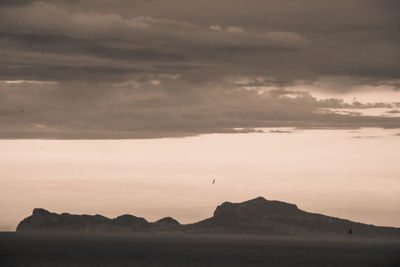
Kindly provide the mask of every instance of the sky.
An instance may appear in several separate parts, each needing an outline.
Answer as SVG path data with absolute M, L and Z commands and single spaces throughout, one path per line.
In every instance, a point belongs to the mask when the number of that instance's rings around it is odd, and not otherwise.
M 240 202 L 260 196 L 270 200 L 278 200 L 296 204 L 300 209 L 370 224 L 400 227 L 400 189 L 398 160 L 400 156 L 398 129 L 385 130 L 378 128 L 349 129 L 345 130 L 274 128 L 264 128 L 263 132 L 245 133 L 208 134 L 183 138 L 174 138 L 115 140 L 0 140 L 0 163 L 1 167 L 0 208 L 0 230 L 15 230 L 19 221 L 31 214 L 33 209 L 39 207 L 58 213 L 66 212 L 80 214 L 101 214 L 111 218 L 127 213 L 154 221 L 170 215 L 182 223 L 191 223 L 211 217 L 216 207 L 225 201 Z
M 328 1 L 306 0 L 205 0 L 201 1 L 181 0 L 76 0 L 70 1 L 2 0 L 0 4 L 0 141 L 2 148 L 0 162 L 1 182 L 13 188 L 54 186 L 53 190 L 61 190 L 50 179 L 69 181 L 72 187 L 89 185 L 78 179 L 99 179 L 105 185 L 118 177 L 122 183 L 131 183 L 146 191 L 145 177 L 151 177 L 152 185 L 162 187 L 165 179 L 178 179 L 171 174 L 167 178 L 157 171 L 158 158 L 165 156 L 164 163 L 180 173 L 180 167 L 169 153 L 184 148 L 186 154 L 199 143 L 236 139 L 232 144 L 234 148 L 255 146 L 256 142 L 275 142 L 269 136 L 283 140 L 296 141 L 290 145 L 302 150 L 332 155 L 332 164 L 341 164 L 354 159 L 354 167 L 346 177 L 366 187 L 374 187 L 377 179 L 386 179 L 380 193 L 398 189 L 400 182 L 400 168 L 395 166 L 398 154 L 380 155 L 400 143 L 400 37 L 398 33 L 400 4 L 395 0 L 346 0 Z M 133 159 L 139 154 L 147 155 L 153 168 L 143 170 L 143 179 L 132 180 L 119 172 L 112 173 L 113 166 L 100 172 L 89 168 L 104 160 L 91 150 L 94 143 L 101 150 L 113 145 L 119 154 Z M 287 177 L 288 181 L 306 181 L 306 170 L 297 166 L 295 155 L 305 151 L 293 151 L 281 157 L 274 167 L 283 171 L 270 181 L 280 182 L 290 165 L 299 178 Z M 379 216 L 358 203 L 354 208 L 360 219 L 395 225 L 393 215 L 383 207 Z M 259 166 L 252 175 L 250 166 L 268 154 L 267 149 L 252 160 L 245 161 L 242 171 L 249 170 L 240 178 L 255 179 L 263 186 L 267 185 L 259 178 L 269 173 Z M 177 212 L 185 222 L 209 213 L 211 206 L 223 199 L 210 197 L 205 207 L 193 208 L 192 215 Z M 332 180 L 341 179 L 333 168 L 322 171 L 318 155 L 312 154 L 313 175 L 329 176 Z M 49 167 L 57 175 L 51 176 L 32 167 L 32 175 L 12 166 L 23 163 Z M 83 170 L 92 170 L 85 178 L 66 172 L 59 161 Z M 219 195 L 244 200 L 244 196 L 264 195 L 268 198 L 269 192 L 258 192 L 255 187 L 242 195 Z M 381 173 L 375 171 L 362 178 L 368 168 L 365 157 L 379 163 Z M 184 174 L 190 186 L 197 185 L 203 178 L 199 173 Z M 213 157 L 203 154 L 206 165 L 219 158 L 230 157 L 218 149 Z M 343 151 L 358 144 L 366 145 L 370 155 L 359 156 L 360 150 Z M 35 148 L 38 143 L 55 148 L 45 157 Z M 22 203 L 29 202 L 20 191 L 24 199 L 9 223 L 28 210 Z M 291 198 L 283 190 L 281 196 L 275 192 L 274 199 L 305 201 L 300 196 Z M 347 131 L 361 131 L 371 138 L 344 137 Z M 272 144 L 274 155 L 291 148 L 284 141 L 279 148 Z M 120 200 L 113 200 L 118 194 L 117 187 L 108 197 L 115 207 Z M 400 201 L 388 197 L 384 204 L 394 208 Z M 14 205 L 8 197 L 1 205 L 9 211 Z M 73 159 L 90 156 L 85 166 Z M 331 142 L 341 138 L 347 142 L 333 147 Z M 302 138 L 292 136 L 313 137 L 306 147 Z M 116 209 L 104 207 L 104 213 L 115 214 Z M 234 178 L 236 172 L 230 172 L 228 165 L 222 168 Z M 124 164 L 123 156 L 109 159 Z M 151 193 L 142 193 L 142 201 L 148 200 Z M 189 203 L 174 204 L 176 208 L 185 208 Z M 325 210 L 343 214 L 338 207 Z M 82 151 L 70 149 L 69 145 L 82 147 Z M 64 208 L 85 212 L 77 206 Z M 287 129 L 300 134 L 288 136 Z M 161 146 L 150 153 L 146 149 Z M 324 147 L 330 151 L 319 151 L 317 147 Z M 94 194 L 86 187 L 88 195 Z M 12 157 L 20 154 L 20 160 Z M 194 159 L 189 164 L 198 164 Z

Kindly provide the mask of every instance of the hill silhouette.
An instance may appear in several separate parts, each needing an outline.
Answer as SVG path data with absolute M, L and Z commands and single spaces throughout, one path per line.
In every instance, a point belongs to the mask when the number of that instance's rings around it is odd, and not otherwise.
M 101 215 L 75 215 L 67 213 L 58 214 L 50 212 L 44 209 L 34 209 L 32 215 L 18 223 L 17 232 L 30 231 L 44 231 L 48 232 L 57 231 L 92 232 L 150 232 L 167 231 L 217 233 L 240 233 L 290 235 L 348 235 L 351 228 L 354 236 L 367 237 L 400 238 L 400 228 L 374 226 L 320 214 L 310 213 L 299 209 L 296 205 L 279 201 L 266 200 L 263 196 L 254 199 L 239 203 L 224 202 L 216 208 L 212 217 L 192 224 L 183 225 L 171 217 L 167 217 L 154 222 L 149 222 L 143 218 L 130 215 L 122 215 L 113 219 L 108 218 Z

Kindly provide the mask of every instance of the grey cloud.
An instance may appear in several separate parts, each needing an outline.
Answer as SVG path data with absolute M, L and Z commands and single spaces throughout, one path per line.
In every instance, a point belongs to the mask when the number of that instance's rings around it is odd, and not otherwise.
M 319 106 L 322 108 L 338 108 L 355 109 L 359 109 L 380 108 L 393 108 L 393 104 L 389 103 L 375 102 L 377 103 L 363 103 L 356 101 L 351 102 L 353 103 L 345 103 L 343 99 L 334 98 L 331 98 L 327 99 L 319 100 Z
M 210 86 L 198 90 L 184 91 L 174 89 L 175 85 L 182 82 L 166 77 L 152 77 L 159 80 L 159 83 L 152 83 L 145 80 L 121 84 L 99 83 L 94 91 L 91 84 L 61 82 L 57 84 L 1 84 L 0 96 L 1 138 L 8 138 L 100 138 L 147 138 L 194 135 L 217 132 L 258 132 L 253 128 L 272 127 L 362 127 L 368 126 L 391 128 L 400 127 L 400 118 L 391 118 L 320 113 L 318 101 L 310 95 L 303 95 L 293 98 L 284 96 L 258 95 L 255 91 L 239 90 L 229 91 Z M 19 109 L 25 110 L 22 114 Z
M 173 20 L 159 19 L 141 16 L 129 18 L 124 18 L 117 14 L 103 14 L 78 12 L 74 13 L 50 4 L 39 3 L 32 6 L 12 8 L 6 9 L 2 14 L 2 27 L 3 31 L 28 31 L 41 34 L 57 34 L 88 39 L 97 38 L 118 38 L 133 41 L 135 45 L 157 45 L 166 48 L 178 44 L 185 44 L 192 47 L 198 46 L 201 48 L 208 47 L 212 45 L 227 47 L 248 47 L 252 48 L 272 46 L 294 48 L 307 45 L 308 41 L 297 33 L 293 32 L 276 31 L 260 32 L 239 32 L 235 31 L 217 32 L 213 31 L 206 27 L 199 26 L 186 22 Z M 241 29 L 238 27 L 230 27 L 234 29 Z M 49 25 L 48 21 L 55 22 Z
M 3 1 L 0 7 L 0 81 L 0 125 L 0 138 L 142 138 L 184 136 L 216 132 L 258 132 L 261 127 L 373 127 L 400 128 L 399 117 L 362 116 L 358 113 L 337 114 L 326 109 L 341 109 L 396 108 L 396 103 L 362 102 L 345 103 L 340 94 L 353 90 L 362 90 L 363 86 L 374 86 L 379 90 L 397 90 L 400 84 L 399 57 L 400 38 L 395 34 L 398 23 L 397 1 L 337 1 L 325 2 L 308 0 L 294 1 L 181 1 L 133 1 L 78 0 L 74 1 Z M 301 82 L 305 85 L 316 85 L 323 77 L 332 77 L 330 86 L 320 85 L 322 91 L 337 93 L 336 98 L 316 99 L 312 91 L 286 89 Z M 17 81 L 13 85 L 4 81 Z
M 178 63 L 187 62 L 213 69 L 208 73 L 203 73 L 202 80 L 210 80 L 210 75 L 231 74 L 229 75 L 252 74 L 275 76 L 280 85 L 286 85 L 297 79 L 315 81 L 320 75 L 337 76 L 348 75 L 368 84 L 376 84 L 398 79 L 399 41 L 392 38 L 382 38 L 382 32 L 388 32 L 386 36 L 394 36 L 388 27 L 377 28 L 372 26 L 381 23 L 385 25 L 395 23 L 387 6 L 394 4 L 386 1 L 380 5 L 370 1 L 366 5 L 356 0 L 346 4 L 341 1 L 333 5 L 332 14 L 339 11 L 347 13 L 342 19 L 346 26 L 358 25 L 357 32 L 349 35 L 347 28 L 336 25 L 338 22 L 327 15 L 324 19 L 301 7 L 309 6 L 318 11 L 327 13 L 329 9 L 314 1 L 306 1 L 302 4 L 284 3 L 279 5 L 269 2 L 263 3 L 258 1 L 240 9 L 237 2 L 228 5 L 226 19 L 234 15 L 250 13 L 257 17 L 276 9 L 288 14 L 300 9 L 302 23 L 315 20 L 302 28 L 289 17 L 279 18 L 273 17 L 277 27 L 257 27 L 241 20 L 245 28 L 244 32 L 212 31 L 209 25 L 198 24 L 194 21 L 185 21 L 177 11 L 171 13 L 174 17 L 162 18 L 152 17 L 160 14 L 145 11 L 145 7 L 138 2 L 120 2 L 120 9 L 115 11 L 107 1 L 98 6 L 108 7 L 107 11 L 98 9 L 91 1 L 80 1 L 80 11 L 74 9 L 77 5 L 38 3 L 23 7 L 19 6 L 4 9 L 0 26 L 3 32 L 14 33 L 29 32 L 34 49 L 42 48 L 49 51 L 48 57 L 66 53 L 83 61 L 82 54 L 103 58 L 106 62 L 98 62 L 98 64 L 131 64 L 138 61 L 145 67 L 169 61 L 172 67 Z M 360 14 L 349 8 L 349 6 L 369 7 L 364 15 L 372 15 L 367 20 L 359 18 Z M 313 24 L 327 24 L 331 27 L 338 27 L 322 33 L 313 28 Z M 159 1 L 155 1 L 151 6 L 160 11 L 172 9 Z M 124 15 L 124 7 L 136 8 L 130 16 Z M 376 15 L 374 9 L 387 12 L 387 16 Z M 14 49 L 22 45 L 14 46 L 10 44 L 3 49 Z M 144 9 L 142 14 L 135 13 L 137 7 Z M 188 8 L 182 1 L 177 1 L 176 5 L 181 5 Z M 361 29 L 370 30 L 376 35 Z M 292 27 L 284 26 L 289 22 Z M 20 60 L 25 63 L 26 57 Z M 216 5 L 209 2 L 210 7 Z M 347 90 L 342 86 L 339 90 Z M 269 8 L 262 9 L 263 5 Z
M 355 136 L 351 138 L 358 139 L 368 139 L 375 138 L 379 138 L 382 136 Z
M 8 69 L 23 79 L 28 71 L 32 77 L 39 68 L 38 79 L 44 79 L 40 73 L 45 73 L 50 77 L 59 77 L 57 69 L 68 68 L 67 73 L 74 78 L 75 73 L 79 74 L 84 64 L 90 74 L 86 76 L 89 81 L 97 75 L 103 79 L 108 76 L 97 70 L 106 66 L 110 70 L 121 70 L 121 80 L 127 71 L 155 72 L 175 68 L 180 72 L 182 64 L 184 69 L 190 66 L 200 66 L 209 68 L 208 72 L 194 74 L 208 81 L 211 72 L 215 76 L 221 73 L 225 74 L 239 71 L 245 73 L 260 72 L 259 68 L 263 64 L 259 58 L 263 55 L 294 53 L 307 47 L 309 42 L 297 33 L 280 31 L 239 33 L 221 32 L 215 32 L 205 27 L 198 26 L 186 22 L 145 17 L 139 17 L 126 19 L 116 14 L 71 13 L 66 10 L 55 6 L 41 3 L 32 6 L 11 8 L 4 11 L 2 15 L 2 47 L 6 53 L 2 60 L 8 65 Z M 259 63 L 245 66 L 240 64 L 245 61 L 251 62 L 258 59 Z M 5 69 L 3 79 L 10 79 Z M 79 65 L 74 73 L 72 64 Z M 47 65 L 51 66 L 44 71 L 39 71 Z M 53 24 L 47 23 L 54 20 L 58 22 Z M 21 33 L 21 31 L 30 31 L 30 33 Z M 52 73 L 53 66 L 55 73 Z
M 2 0 L 4 1 L 0 1 L 0 6 L 22 6 L 31 4 L 35 2 L 35 0 Z
M 285 133 L 290 134 L 288 133 L 293 133 L 293 131 L 283 130 L 275 129 L 277 130 L 271 130 L 268 132 L 273 133 Z

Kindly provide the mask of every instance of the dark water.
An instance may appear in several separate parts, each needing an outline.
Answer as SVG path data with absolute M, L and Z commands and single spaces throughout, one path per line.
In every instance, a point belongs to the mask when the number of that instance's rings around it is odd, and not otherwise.
M 396 241 L 372 240 L 364 240 L 351 238 L 333 239 L 314 239 L 279 237 L 259 237 L 164 234 L 98 235 L 59 234 L 47 235 L 7 233 L 0 233 L 0 266 L 117 266 L 297 266 L 341 266 L 370 266 L 383 267 L 387 266 L 400 267 L 400 242 Z

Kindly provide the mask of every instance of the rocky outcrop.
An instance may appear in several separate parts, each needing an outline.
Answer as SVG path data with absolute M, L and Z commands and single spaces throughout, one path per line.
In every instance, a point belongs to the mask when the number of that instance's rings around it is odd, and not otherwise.
M 395 237 L 400 238 L 400 228 L 386 227 L 380 227 L 354 222 L 348 220 L 327 216 L 320 214 L 309 213 L 299 209 L 296 205 L 279 201 L 271 201 L 261 197 L 239 203 L 225 202 L 217 207 L 212 217 L 193 225 L 195 229 L 207 232 L 224 232 L 247 233 L 257 233 L 295 235 L 347 235 L 350 228 L 359 236 L 372 237 Z
M 181 224 L 176 220 L 171 217 L 166 217 L 164 218 L 163 218 L 155 222 L 155 224 L 162 225 L 164 225 L 177 226 Z
M 32 214 L 19 223 L 16 231 L 64 231 L 87 232 L 134 232 L 169 231 L 227 233 L 244 233 L 298 235 L 347 235 L 351 228 L 353 236 L 374 237 L 385 237 L 400 238 L 400 228 L 388 227 L 379 227 L 328 216 L 306 212 L 299 209 L 296 205 L 279 201 L 272 201 L 259 197 L 251 200 L 239 203 L 224 202 L 216 208 L 212 217 L 196 223 L 183 225 L 171 217 L 167 217 L 151 223 L 142 218 L 126 214 L 113 219 L 98 215 L 74 215 L 66 213 L 58 214 L 42 209 L 34 209 Z
M 153 223 L 152 227 L 154 230 L 163 231 L 182 231 L 183 229 L 182 225 L 176 220 L 171 217 L 165 217 Z
M 156 223 L 151 223 L 142 218 L 127 214 L 119 216 L 113 219 L 108 218 L 100 215 L 73 215 L 66 213 L 59 214 L 50 212 L 44 209 L 34 209 L 32 215 L 26 218 L 20 222 L 17 228 L 17 231 L 46 231 L 50 232 L 54 231 L 67 232 L 71 231 L 76 232 L 145 232 L 161 228 Z M 173 228 L 168 224 L 163 224 L 162 230 L 169 230 Z M 176 222 L 178 222 L 170 217 L 170 219 Z

